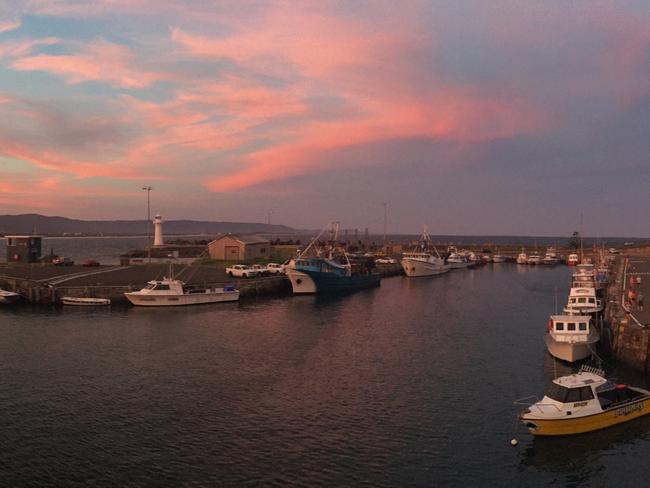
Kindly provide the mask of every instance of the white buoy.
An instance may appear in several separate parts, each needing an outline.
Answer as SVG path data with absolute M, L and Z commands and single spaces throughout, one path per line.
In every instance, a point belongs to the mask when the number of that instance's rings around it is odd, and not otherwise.
M 512 438 L 514 439 L 511 439 L 510 444 L 513 446 L 517 446 L 518 442 L 516 438 Z

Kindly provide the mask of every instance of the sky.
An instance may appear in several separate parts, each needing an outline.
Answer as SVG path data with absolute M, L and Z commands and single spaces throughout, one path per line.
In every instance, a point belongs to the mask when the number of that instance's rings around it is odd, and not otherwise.
M 266 222 L 316 229 L 335 219 L 345 227 L 382 231 L 386 203 L 390 233 L 417 233 L 424 223 L 432 234 L 570 235 L 575 229 L 592 236 L 650 236 L 650 1 L 602 0 L 383 1 L 191 0 L 3 0 L 0 4 L 0 214 L 37 213 L 85 219 L 138 219 L 146 217 L 146 186 L 152 186 L 151 211 L 169 219 Z

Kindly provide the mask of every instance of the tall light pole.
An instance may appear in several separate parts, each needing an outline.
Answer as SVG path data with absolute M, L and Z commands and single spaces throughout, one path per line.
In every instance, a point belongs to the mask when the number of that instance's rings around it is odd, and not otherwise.
M 148 247 L 147 245 L 148 253 L 148 259 L 149 265 L 151 262 L 151 228 L 150 205 L 150 193 L 153 187 L 149 186 L 142 186 L 142 190 L 147 192 L 147 227 Z
M 384 252 L 386 248 L 387 230 L 387 203 L 385 202 L 383 203 L 384 211 L 384 219 L 383 240 L 383 248 Z

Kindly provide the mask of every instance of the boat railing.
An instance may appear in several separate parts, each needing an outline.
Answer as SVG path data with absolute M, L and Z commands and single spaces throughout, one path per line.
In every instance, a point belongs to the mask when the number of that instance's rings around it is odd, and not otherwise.
M 583 364 L 580 369 L 578 373 L 590 373 L 595 374 L 602 377 L 605 377 L 605 373 L 603 369 L 591 366 L 585 365 Z
M 518 405 L 526 406 L 530 406 L 540 401 L 536 395 L 531 395 L 523 398 L 518 399 L 513 401 L 513 404 Z

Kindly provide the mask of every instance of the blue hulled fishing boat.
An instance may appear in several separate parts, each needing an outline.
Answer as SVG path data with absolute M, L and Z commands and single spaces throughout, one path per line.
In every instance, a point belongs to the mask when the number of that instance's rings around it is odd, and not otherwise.
M 291 260 L 286 267 L 286 273 L 290 280 L 294 294 L 344 293 L 366 288 L 380 286 L 381 274 L 374 272 L 374 263 L 373 259 L 352 262 L 345 251 L 339 249 L 337 257 L 336 239 L 338 232 L 338 224 L 336 224 L 334 230 L 330 230 L 334 235 L 329 241 L 328 249 L 324 252 L 317 248 L 316 244 L 326 230 L 324 229 L 297 258 Z

